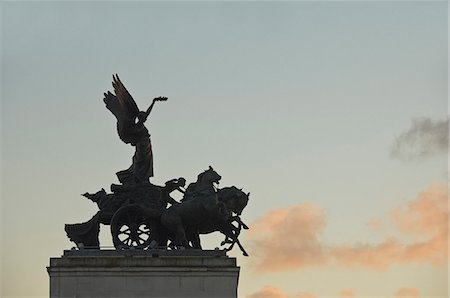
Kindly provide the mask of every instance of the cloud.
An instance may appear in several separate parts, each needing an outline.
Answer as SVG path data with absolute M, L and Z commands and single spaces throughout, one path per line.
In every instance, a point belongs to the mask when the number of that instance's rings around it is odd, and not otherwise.
M 448 214 L 448 196 L 447 189 L 445 185 L 436 184 L 431 186 L 425 191 L 420 193 L 415 201 L 411 202 L 405 206 L 394 209 L 392 213 L 393 220 L 397 229 L 407 235 L 421 239 L 425 239 L 409 246 L 404 259 L 411 260 L 429 260 L 437 264 L 447 261 L 448 249 Z
M 270 285 L 267 285 L 260 290 L 256 292 L 246 296 L 246 298 L 287 298 L 291 297 L 300 298 L 316 298 L 317 296 L 307 292 L 302 292 L 298 294 L 293 296 L 286 293 L 281 289 Z M 395 292 L 394 298 L 420 298 L 420 290 L 416 288 L 401 288 Z M 336 297 L 343 298 L 348 298 L 357 297 L 353 289 L 345 289 L 338 292 L 338 296 Z
M 439 234 L 443 232 L 447 232 L 448 217 L 447 207 L 448 203 L 447 196 L 447 191 L 444 185 L 434 184 L 429 187 L 426 191 L 419 193 L 418 198 L 404 206 L 396 208 L 392 213 L 392 217 L 395 224 L 398 229 L 406 234 L 416 236 L 414 235 L 423 236 L 421 235 Z
M 419 298 L 420 296 L 420 291 L 416 288 L 400 288 L 395 294 L 395 298 L 404 298 L 406 297 L 411 298 L 416 297 L 414 298 Z
M 434 122 L 428 118 L 421 118 L 419 119 L 413 119 L 411 126 L 408 130 L 397 136 L 391 149 L 392 156 L 401 159 L 418 159 L 431 156 L 438 154 L 447 154 L 449 125 L 448 119 Z
M 278 288 L 270 285 L 266 286 L 260 290 L 252 294 L 246 296 L 246 298 L 288 298 L 288 295 Z
M 302 204 L 296 206 L 277 209 L 269 212 L 252 224 L 249 235 L 251 238 L 252 246 L 255 255 L 257 255 L 260 261 L 256 269 L 261 272 L 268 271 L 293 270 L 301 267 L 322 264 L 324 261 L 324 255 L 323 248 L 317 237 L 323 229 L 325 225 L 325 217 L 322 210 L 312 204 Z
M 396 261 L 402 250 L 401 246 L 395 239 L 388 239 L 379 244 L 356 244 L 338 246 L 333 249 L 331 253 L 336 261 L 347 266 L 351 266 L 360 265 L 365 267 L 369 267 L 373 269 L 384 269 L 392 263 Z
M 310 266 L 319 266 L 334 263 L 346 266 L 360 266 L 378 270 L 382 270 L 393 264 L 411 263 L 430 263 L 435 265 L 446 264 L 448 251 L 447 239 L 448 225 L 448 197 L 445 185 L 435 184 L 419 194 L 415 200 L 394 209 L 391 213 L 394 227 L 405 236 L 412 236 L 412 241 L 390 237 L 379 243 L 364 243 L 336 245 L 328 245 L 320 242 L 320 235 L 325 227 L 325 216 L 323 210 L 312 204 L 303 204 L 286 208 L 276 209 L 265 214 L 251 225 L 250 242 L 256 262 L 256 271 L 261 272 L 290 271 Z
M 300 298 L 316 298 L 316 296 L 311 294 L 307 292 L 302 292 L 298 294 L 293 296 L 289 295 L 279 288 L 275 287 L 271 285 L 267 285 L 260 290 L 256 292 L 246 296 L 246 298 L 287 298 L 291 297 Z
M 260 290 L 252 294 L 246 296 L 246 298 L 287 298 L 291 297 L 300 298 L 316 298 L 317 296 L 307 292 L 302 292 L 294 296 L 286 294 L 282 289 L 269 285 L 268 285 Z M 401 288 L 395 292 L 394 298 L 420 298 L 420 290 L 416 288 Z M 353 289 L 345 289 L 338 292 L 338 296 L 336 297 L 343 298 L 349 298 L 356 297 Z
M 316 298 L 316 296 L 310 293 L 306 292 L 302 292 L 300 293 L 296 296 L 294 297 L 299 298 Z
M 392 264 L 397 263 L 425 262 L 437 265 L 446 263 L 448 251 L 447 239 L 448 231 L 448 196 L 446 186 L 444 185 L 435 184 L 419 194 L 415 200 L 403 206 L 396 208 L 392 211 L 392 219 L 396 228 L 405 235 L 412 235 L 421 238 L 417 238 L 412 242 L 404 242 L 392 237 L 387 238 L 383 242 L 375 244 L 365 244 L 338 246 L 332 249 L 333 257 L 338 261 L 348 266 L 359 265 L 379 270 L 384 269 Z
M 339 297 L 342 298 L 346 298 L 355 297 L 354 290 L 352 289 L 345 289 L 341 291 L 338 294 Z
M 336 247 L 332 252 L 333 256 L 338 262 L 347 266 L 362 266 L 377 270 L 382 270 L 395 263 L 431 263 L 437 265 L 444 263 L 446 259 L 446 239 L 443 237 L 435 237 L 428 241 L 410 244 L 404 244 L 393 238 L 387 238 L 384 242 L 377 244 L 362 244 L 347 246 Z

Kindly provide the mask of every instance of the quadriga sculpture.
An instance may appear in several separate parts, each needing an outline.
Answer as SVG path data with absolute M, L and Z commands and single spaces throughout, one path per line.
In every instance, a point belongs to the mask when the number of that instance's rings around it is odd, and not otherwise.
M 104 95 L 104 101 L 108 110 L 116 117 L 118 135 L 122 141 L 135 147 L 131 167 L 116 173 L 120 183 L 111 185 L 111 194 L 102 189 L 94 194 L 87 193 L 83 195 L 97 204 L 99 211 L 87 222 L 76 224 L 66 224 L 65 229 L 70 240 L 76 243 L 78 248 L 100 248 L 99 237 L 100 224 L 110 225 L 114 246 L 118 249 L 136 248 L 141 249 L 155 248 L 186 249 L 194 248 L 202 249 L 199 235 L 218 231 L 225 235 L 225 239 L 220 245 L 229 244 L 228 251 L 237 243 L 244 255 L 248 255 L 237 238 L 242 229 L 248 229 L 239 216 L 247 205 L 249 195 L 234 186 L 217 190 L 216 185 L 222 177 L 211 167 L 198 175 L 198 179 L 185 190 L 186 180 L 181 177 L 167 181 L 163 187 L 150 183 L 149 178 L 153 176 L 153 156 L 150 135 L 144 124 L 157 101 L 166 101 L 167 97 L 156 97 L 145 112 L 139 110 L 134 100 L 116 74 L 113 78 L 114 94 L 108 91 Z M 175 191 L 183 192 L 183 198 L 180 203 L 173 199 L 170 194 Z

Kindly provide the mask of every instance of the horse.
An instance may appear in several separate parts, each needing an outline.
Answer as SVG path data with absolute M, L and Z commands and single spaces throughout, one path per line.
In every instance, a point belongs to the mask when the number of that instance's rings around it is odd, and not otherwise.
M 242 228 L 247 229 L 249 228 L 244 224 L 240 218 L 241 213 L 246 206 L 247 205 L 250 193 L 246 194 L 240 189 L 233 186 L 218 189 L 217 193 L 219 202 L 218 206 L 221 216 L 211 217 L 206 221 L 194 226 L 189 226 L 187 229 L 187 235 L 188 239 L 191 243 L 193 248 L 202 249 L 199 234 L 207 234 L 218 231 L 225 235 L 225 240 L 220 244 L 223 245 L 227 243 L 232 244 L 225 250 L 229 251 L 233 248 L 234 244 L 238 244 L 245 257 L 249 255 L 248 254 L 240 243 L 238 237 Z M 237 227 L 232 224 L 235 222 L 239 223 Z
M 209 169 L 199 174 L 196 182 L 188 187 L 191 191 L 186 191 L 185 198 L 182 203 L 173 205 L 163 212 L 160 219 L 162 225 L 169 233 L 174 235 L 174 244 L 181 247 L 190 248 L 186 235 L 186 227 L 196 226 L 208 221 L 215 217 L 222 216 L 223 208 L 219 208 L 218 199 L 214 183 L 218 183 L 222 177 L 210 166 Z

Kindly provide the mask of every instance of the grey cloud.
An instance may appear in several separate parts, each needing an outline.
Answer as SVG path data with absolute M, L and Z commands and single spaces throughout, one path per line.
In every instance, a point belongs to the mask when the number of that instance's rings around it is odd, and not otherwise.
M 448 119 L 440 121 L 433 121 L 428 118 L 420 118 L 418 119 L 413 119 L 410 128 L 395 138 L 394 144 L 391 149 L 391 156 L 402 159 L 419 159 L 441 154 L 447 154 L 448 142 L 449 123 Z

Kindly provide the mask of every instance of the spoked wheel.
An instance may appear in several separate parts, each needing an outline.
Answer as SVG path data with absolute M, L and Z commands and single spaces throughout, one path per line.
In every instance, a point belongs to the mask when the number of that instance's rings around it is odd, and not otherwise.
M 111 231 L 114 245 L 116 249 L 120 249 L 133 248 L 142 249 L 148 246 L 150 242 L 150 228 L 149 223 L 141 207 L 137 205 L 129 205 L 120 208 L 113 216 L 111 222 Z

